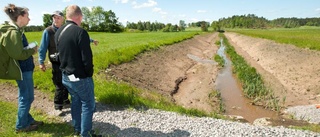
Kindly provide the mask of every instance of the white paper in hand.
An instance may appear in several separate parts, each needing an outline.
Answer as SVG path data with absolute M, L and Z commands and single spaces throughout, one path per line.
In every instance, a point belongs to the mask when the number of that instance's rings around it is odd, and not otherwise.
M 70 74 L 72 75 L 68 75 L 69 80 L 73 82 L 79 81 L 80 79 L 75 77 L 74 74 Z
M 35 47 L 36 45 L 37 47 L 37 42 L 33 42 L 31 43 L 26 47 L 23 48 L 25 49 L 30 49 Z

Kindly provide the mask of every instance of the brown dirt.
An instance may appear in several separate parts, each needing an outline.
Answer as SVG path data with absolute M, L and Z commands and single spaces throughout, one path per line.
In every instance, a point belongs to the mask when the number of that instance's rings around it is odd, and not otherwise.
M 213 103 L 208 100 L 208 94 L 215 89 L 214 85 L 216 76 L 218 73 L 219 68 L 215 65 L 194 60 L 189 58 L 188 55 L 194 55 L 202 59 L 211 59 L 215 55 L 218 48 L 214 43 L 219 39 L 216 33 L 203 36 L 196 36 L 195 38 L 169 46 L 163 47 L 156 51 L 146 53 L 139 56 L 133 61 L 116 66 L 110 66 L 111 71 L 107 74 L 113 75 L 123 80 L 136 86 L 150 90 L 159 92 L 166 95 L 170 95 L 173 91 L 177 93 L 173 97 L 175 101 L 179 104 L 189 108 L 199 108 L 207 111 L 211 111 L 210 103 Z M 319 100 L 320 86 L 318 83 L 320 82 L 320 63 L 318 60 L 320 57 L 320 52 L 311 50 L 298 48 L 292 45 L 279 44 L 269 40 L 249 37 L 243 35 L 239 35 L 235 33 L 225 33 L 230 42 L 235 48 L 238 54 L 244 57 L 263 77 L 265 81 L 275 93 L 280 101 L 285 100 L 284 107 L 300 105 L 316 104 Z
M 162 47 L 154 51 L 147 52 L 138 56 L 133 61 L 116 66 L 109 66 L 108 76 L 116 77 L 135 86 L 140 88 L 158 92 L 170 98 L 180 105 L 190 108 L 195 108 L 211 112 L 218 109 L 218 98 L 208 99 L 208 94 L 215 90 L 215 80 L 219 70 L 218 66 L 209 61 L 216 53 L 218 48 L 214 43 L 219 40 L 217 33 L 195 36 L 194 38 L 172 45 Z M 320 81 L 320 63 L 318 60 L 320 57 L 320 52 L 297 48 L 291 45 L 279 44 L 272 41 L 244 36 L 233 33 L 225 33 L 230 43 L 236 48 L 237 52 L 247 60 L 251 65 L 255 67 L 279 98 L 286 98 L 285 106 L 290 106 L 310 104 L 315 104 L 319 102 L 320 85 L 318 84 Z M 35 89 L 35 100 L 32 107 L 49 112 L 53 110 L 53 100 L 49 96 Z M 17 95 L 17 88 L 9 84 L 0 84 L 0 99 L 7 101 L 16 101 Z M 280 126 L 285 124 L 281 118 L 279 124 Z
M 111 66 L 108 73 L 110 76 L 114 76 L 137 87 L 153 91 L 159 92 L 164 95 L 171 98 L 178 104 L 186 107 L 187 108 L 196 108 L 210 112 L 217 109 L 217 106 L 212 107 L 211 103 L 217 102 L 219 100 L 207 98 L 209 93 L 215 90 L 215 79 L 218 72 L 218 67 L 212 62 L 212 58 L 216 53 L 218 47 L 214 44 L 219 38 L 216 33 L 212 34 L 202 35 L 173 45 L 162 47 L 158 50 L 145 53 L 136 57 L 136 59 L 128 63 L 124 63 L 117 66 Z
M 203 36 L 196 36 L 195 38 L 169 46 L 163 47 L 156 51 L 148 52 L 137 57 L 134 61 L 116 66 L 111 66 L 108 75 L 116 77 L 135 86 L 161 93 L 170 97 L 170 94 L 175 93 L 172 97 L 176 103 L 187 108 L 195 108 L 207 111 L 207 112 L 218 111 L 219 102 L 217 98 L 213 99 L 208 98 L 210 92 L 215 91 L 215 80 L 219 70 L 218 66 L 206 63 L 202 61 L 190 59 L 187 55 L 194 55 L 203 60 L 211 59 L 216 53 L 218 48 L 214 43 L 219 39 L 216 33 Z M 232 33 L 224 33 L 236 50 L 238 54 L 244 57 L 246 61 L 250 63 L 263 76 L 264 80 L 273 91 L 280 101 L 285 100 L 283 107 L 312 104 L 316 104 L 319 99 L 319 93 L 320 71 L 320 62 L 316 59 L 320 59 L 320 52 L 297 48 L 293 45 L 279 44 L 269 40 L 254 38 Z M 280 117 L 269 120 L 275 125 L 281 125 L 285 126 L 294 125 L 305 125 L 305 122 L 292 120 Z
M 36 89 L 35 90 L 35 98 L 33 104 L 32 102 L 32 107 L 33 107 L 38 110 L 42 110 L 44 112 L 49 112 L 53 110 L 54 109 L 53 100 L 49 95 L 42 92 Z M 3 83 L 5 84 L 0 84 L 0 100 L 9 102 L 13 102 L 17 104 L 18 103 L 17 99 L 18 93 L 17 95 L 18 91 L 17 87 L 13 86 L 14 85 L 7 83 Z

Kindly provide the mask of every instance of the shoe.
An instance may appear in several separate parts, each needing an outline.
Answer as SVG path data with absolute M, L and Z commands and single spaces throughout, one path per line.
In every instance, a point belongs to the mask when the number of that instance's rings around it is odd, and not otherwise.
M 74 131 L 73 136 L 75 137 L 79 137 L 80 136 L 80 132 L 76 131 Z
M 33 125 L 40 126 L 44 125 L 44 122 L 42 121 L 38 121 L 34 120 L 34 122 L 30 124 Z
M 73 137 L 80 137 L 80 132 L 77 132 L 73 134 Z M 91 134 L 90 137 L 102 137 L 102 135 Z
M 91 137 L 102 137 L 102 135 L 92 134 L 91 133 Z
M 29 125 L 28 127 L 21 129 L 16 129 L 16 133 L 24 132 L 28 132 L 37 130 L 38 128 L 38 126 L 36 125 Z

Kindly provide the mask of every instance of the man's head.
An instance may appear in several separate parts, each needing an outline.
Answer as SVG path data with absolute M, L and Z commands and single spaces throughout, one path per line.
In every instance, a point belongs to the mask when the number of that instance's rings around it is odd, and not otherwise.
M 67 7 L 66 12 L 66 16 L 67 20 L 69 20 L 73 21 L 79 26 L 81 25 L 82 17 L 83 17 L 82 12 L 80 7 L 76 5 L 71 5 Z
M 54 11 L 51 15 L 51 16 L 53 20 L 53 24 L 57 27 L 59 27 L 63 25 L 64 21 L 64 16 L 62 12 L 60 11 Z

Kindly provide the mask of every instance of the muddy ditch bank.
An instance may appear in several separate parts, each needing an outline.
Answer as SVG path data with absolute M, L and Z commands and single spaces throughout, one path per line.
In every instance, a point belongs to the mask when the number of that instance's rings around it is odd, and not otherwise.
M 137 87 L 158 92 L 172 98 L 178 104 L 188 108 L 196 108 L 210 112 L 219 110 L 219 98 L 209 99 L 208 95 L 211 91 L 216 89 L 215 84 L 220 68 L 212 63 L 203 63 L 204 60 L 212 60 L 212 57 L 217 53 L 218 47 L 214 43 L 220 39 L 217 33 L 203 35 L 172 45 L 163 47 L 158 50 L 145 53 L 136 57 L 136 59 L 128 63 L 121 64 L 117 66 L 110 66 L 110 70 L 106 75 L 116 77 Z M 279 44 L 269 40 L 254 38 L 234 33 L 225 32 L 225 34 L 229 41 L 235 48 L 237 52 L 241 56 L 262 75 L 265 81 L 272 89 L 280 100 L 285 98 L 283 105 L 284 109 L 292 106 L 303 105 L 310 105 L 319 102 L 319 93 L 320 71 L 320 63 L 316 60 L 320 58 L 320 52 L 297 48 L 293 45 Z M 284 119 L 280 117 L 272 119 L 276 123 L 280 123 L 284 124 Z M 288 123 L 303 123 L 298 121 Z M 192 58 L 201 59 L 198 61 Z

